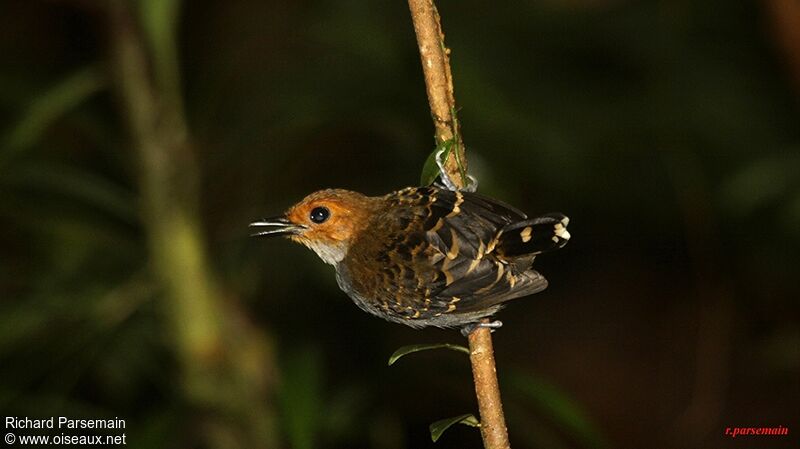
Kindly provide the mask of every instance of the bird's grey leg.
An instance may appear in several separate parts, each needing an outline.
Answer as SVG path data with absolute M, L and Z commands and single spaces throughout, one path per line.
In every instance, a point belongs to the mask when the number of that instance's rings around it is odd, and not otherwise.
M 443 147 L 436 153 L 435 157 L 435 161 L 439 169 L 440 173 L 440 177 L 445 187 L 449 190 L 454 191 L 458 190 L 458 188 L 452 180 L 445 169 L 444 162 L 442 159 L 442 157 L 446 149 Z
M 478 182 L 476 178 L 474 176 L 467 174 L 468 182 L 468 183 L 462 190 L 472 193 L 476 192 L 478 187 Z
M 476 178 L 471 175 L 467 175 L 468 180 L 467 185 L 462 188 L 458 188 L 447 172 L 442 157 L 445 151 L 445 148 L 441 148 L 435 155 L 435 160 L 440 172 L 440 177 L 445 188 L 452 191 L 456 191 L 461 190 L 469 192 L 474 192 L 477 190 L 478 182 Z
M 472 323 L 462 327 L 461 332 L 466 338 L 474 331 L 479 328 L 489 328 L 493 332 L 501 327 L 502 327 L 503 323 L 499 320 L 495 320 L 491 322 L 486 322 Z

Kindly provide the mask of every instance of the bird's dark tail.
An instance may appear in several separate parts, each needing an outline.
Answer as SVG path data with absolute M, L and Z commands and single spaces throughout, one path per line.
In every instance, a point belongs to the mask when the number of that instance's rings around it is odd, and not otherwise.
M 519 257 L 529 255 L 535 255 L 560 248 L 565 246 L 570 237 L 567 227 L 569 220 L 565 215 L 558 213 L 552 213 L 533 219 L 510 224 L 506 226 L 499 232 L 494 250 L 497 255 L 503 257 Z

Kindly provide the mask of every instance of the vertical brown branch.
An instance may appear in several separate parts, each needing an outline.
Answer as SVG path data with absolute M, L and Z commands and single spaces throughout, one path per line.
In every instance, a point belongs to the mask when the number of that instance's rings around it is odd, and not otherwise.
M 455 116 L 455 103 L 452 77 L 449 60 L 449 49 L 445 46 L 444 37 L 438 12 L 432 0 L 409 0 L 409 6 L 415 31 L 422 64 L 428 98 L 434 124 L 437 145 L 452 139 L 456 144 L 456 152 L 451 152 L 445 164 L 449 177 L 462 188 L 468 182 L 461 175 L 457 161 L 460 161 L 465 173 L 467 168 L 464 145 L 460 134 Z
M 491 332 L 490 328 L 476 328 L 468 337 L 470 352 L 470 358 L 481 419 L 481 432 L 485 449 L 506 449 L 510 447 L 501 400 L 492 343 Z
M 445 166 L 451 179 L 460 187 L 464 187 L 467 181 L 461 177 L 456 158 L 457 156 L 466 172 L 466 158 L 463 144 L 454 115 L 455 103 L 453 86 L 449 60 L 449 51 L 445 45 L 439 14 L 432 0 L 409 0 L 409 5 L 419 48 L 429 102 L 436 131 L 437 144 L 453 139 L 457 146 L 457 152 L 451 152 Z M 503 449 L 510 448 L 500 394 L 492 343 L 491 330 L 487 328 L 477 328 L 468 337 L 472 368 L 481 421 L 481 432 L 485 449 Z

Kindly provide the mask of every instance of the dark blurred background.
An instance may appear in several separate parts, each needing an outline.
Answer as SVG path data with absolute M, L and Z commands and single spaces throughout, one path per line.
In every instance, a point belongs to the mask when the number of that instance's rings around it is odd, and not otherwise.
M 364 315 L 336 286 L 332 268 L 294 243 L 248 239 L 248 222 L 278 213 L 316 188 L 342 187 L 377 195 L 418 182 L 422 163 L 433 148 L 433 129 L 406 2 L 275 1 L 80 0 L 68 1 L 2 0 L 0 11 L 0 409 L 5 416 L 124 417 L 128 446 L 139 448 L 364 448 L 481 447 L 477 430 L 454 426 L 434 446 L 426 426 L 441 418 L 477 411 L 467 357 L 452 351 L 419 352 L 387 368 L 387 356 L 404 344 L 464 341 L 456 331 L 415 331 Z M 498 316 L 506 324 L 494 340 L 512 442 L 515 448 L 627 448 L 796 447 L 800 414 L 800 4 L 794 0 L 552 0 L 536 2 L 440 1 L 469 161 L 482 191 L 534 214 L 558 210 L 570 214 L 573 239 L 565 249 L 536 261 L 551 283 L 548 291 L 512 303 Z M 789 437 L 725 437 L 726 426 L 789 426 Z

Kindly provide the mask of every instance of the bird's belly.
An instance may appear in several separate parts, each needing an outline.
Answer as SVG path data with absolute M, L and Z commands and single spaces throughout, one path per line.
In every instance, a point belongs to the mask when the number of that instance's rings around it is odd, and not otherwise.
M 402 308 L 397 307 L 397 304 L 389 301 L 389 298 L 394 296 L 394 292 L 391 286 L 385 286 L 383 291 L 378 288 L 369 288 L 373 286 L 362 285 L 353 282 L 348 271 L 342 263 L 336 265 L 336 276 L 337 282 L 341 290 L 349 296 L 359 308 L 371 314 L 390 321 L 409 325 L 415 327 L 414 323 L 410 321 L 415 311 L 409 306 Z

